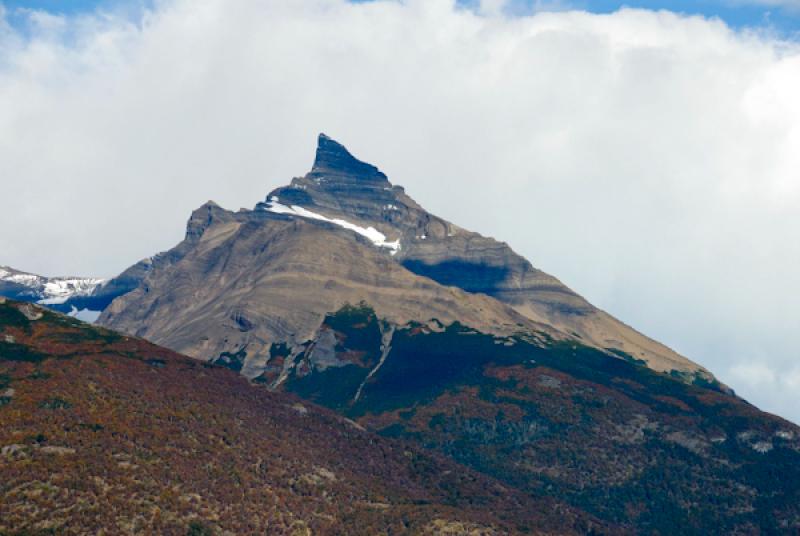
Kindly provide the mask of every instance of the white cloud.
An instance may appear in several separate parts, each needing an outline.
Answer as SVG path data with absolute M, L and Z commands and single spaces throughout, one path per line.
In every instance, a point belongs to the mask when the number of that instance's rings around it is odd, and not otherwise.
M 459 223 L 509 242 L 536 265 L 554 273 L 599 305 L 707 366 L 754 403 L 800 422 L 800 394 L 788 384 L 777 397 L 742 379 L 741 364 L 763 363 L 778 377 L 796 370 L 800 250 L 800 100 L 800 51 L 796 44 L 776 41 L 764 35 L 734 32 L 717 20 L 630 9 L 603 16 L 580 12 L 540 13 L 527 17 L 485 16 L 443 0 L 348 4 L 340 0 L 274 1 L 164 0 L 139 21 L 113 14 L 56 19 L 31 12 L 24 32 L 0 23 L 0 179 L 2 187 L 0 262 L 47 274 L 112 275 L 134 261 L 178 242 L 190 211 L 211 197 L 227 208 L 250 207 L 271 189 L 310 168 L 316 132 L 323 131 L 343 141 L 359 156 L 377 164 L 429 209 Z
M 791 412 L 787 413 L 787 401 L 796 401 L 800 387 L 800 365 L 796 364 L 792 367 L 782 371 L 766 362 L 758 360 L 738 363 L 726 372 L 728 382 L 739 385 L 751 392 L 758 394 L 762 405 L 775 411 L 775 407 L 784 409 L 784 413 L 793 416 Z M 797 421 L 796 413 L 793 420 Z

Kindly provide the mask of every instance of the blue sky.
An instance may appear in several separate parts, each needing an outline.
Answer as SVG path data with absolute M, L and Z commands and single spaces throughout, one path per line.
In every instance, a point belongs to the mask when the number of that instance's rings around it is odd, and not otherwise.
M 44 10 L 61 13 L 74 13 L 91 10 L 99 6 L 117 5 L 124 2 L 121 0 L 7 0 L 2 3 L 8 8 L 23 8 Z
M 38 9 L 62 13 L 71 13 L 90 10 L 100 5 L 109 3 L 108 1 L 96 0 L 73 0 L 69 1 L 57 0 L 12 0 L 3 2 L 7 8 L 21 8 Z
M 20 9 L 48 11 L 55 14 L 72 15 L 93 11 L 99 8 L 118 11 L 130 12 L 131 16 L 135 16 L 143 6 L 152 6 L 154 0 L 0 0 L 0 4 L 6 8 L 10 23 L 14 25 L 23 19 L 17 16 Z
M 800 31 L 800 1 L 794 0 L 631 0 L 621 2 L 617 0 L 508 0 L 512 12 L 528 12 L 532 9 L 556 10 L 561 9 L 579 9 L 597 13 L 610 13 L 625 7 L 639 8 L 655 10 L 666 10 L 693 15 L 697 14 L 709 17 L 718 17 L 732 27 L 739 29 L 747 27 L 762 27 L 767 26 L 786 36 L 792 36 Z M 464 5 L 477 5 L 480 0 L 457 0 Z
M 701 14 L 708 17 L 716 16 L 725 21 L 731 26 L 737 28 L 752 26 L 761 26 L 768 24 L 783 32 L 795 32 L 800 29 L 800 2 L 794 2 L 795 8 L 782 7 L 778 5 L 766 5 L 768 2 L 744 1 L 724 1 L 708 0 L 704 1 L 674 0 L 666 1 L 650 0 L 621 2 L 610 0 L 591 0 L 583 2 L 575 2 L 575 7 L 585 7 L 588 11 L 599 12 L 609 12 L 614 11 L 625 5 L 633 7 L 658 10 L 663 9 L 690 14 Z M 788 5 L 792 3 L 787 1 L 783 5 Z
M 630 0 L 623 2 L 615 0 L 509 0 L 510 12 L 529 12 L 533 9 L 553 10 L 562 9 L 580 9 L 598 13 L 609 13 L 624 7 L 630 7 L 657 10 L 663 9 L 688 14 L 698 14 L 710 17 L 718 17 L 734 28 L 757 27 L 768 26 L 786 37 L 793 37 L 800 32 L 800 0 Z M 127 5 L 136 8 L 152 2 L 151 0 L 0 0 L 13 14 L 14 8 L 40 9 L 58 13 L 72 14 L 94 9 L 98 7 L 115 8 Z M 479 0 L 457 0 L 461 5 L 472 6 L 479 4 Z

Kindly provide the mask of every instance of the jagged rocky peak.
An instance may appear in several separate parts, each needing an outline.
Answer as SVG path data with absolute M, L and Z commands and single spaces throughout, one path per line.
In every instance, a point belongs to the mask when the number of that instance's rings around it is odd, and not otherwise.
M 312 169 L 305 176 L 294 178 L 288 186 L 278 188 L 269 193 L 264 203 L 258 203 L 257 208 L 268 209 L 276 203 L 288 206 L 299 206 L 319 212 L 327 216 L 353 218 L 380 228 L 386 225 L 392 226 L 397 231 L 415 227 L 422 208 L 409 197 L 401 186 L 392 185 L 385 174 L 375 166 L 357 159 L 340 143 L 325 134 L 319 134 L 317 149 Z
M 231 294 L 226 282 L 242 276 L 249 282 L 247 296 L 260 295 L 259 303 L 283 302 L 283 310 L 253 304 L 248 318 L 265 327 L 259 338 L 268 342 L 287 342 L 298 334 L 308 334 L 318 327 L 321 316 L 344 303 L 368 302 L 383 317 L 401 322 L 448 318 L 491 333 L 499 326 L 535 325 L 599 349 L 620 352 L 658 371 L 686 374 L 689 382 L 698 374 L 710 381 L 714 377 L 699 366 L 598 309 L 552 276 L 537 269 L 506 244 L 461 228 L 426 211 L 375 167 L 360 161 L 341 145 L 325 135 L 321 135 L 312 171 L 273 191 L 252 211 L 232 213 L 210 201 L 193 212 L 188 224 L 186 239 L 147 266 L 134 267 L 106 287 L 133 292 L 116 300 L 100 320 L 104 325 L 141 335 L 191 355 L 208 358 L 249 343 L 249 355 L 263 356 L 252 343 L 252 331 L 241 331 L 237 320 L 229 327 L 230 312 L 242 308 L 240 292 Z M 200 288 L 187 292 L 184 281 L 202 281 L 202 291 L 217 300 L 219 316 L 204 313 L 202 323 L 191 312 Z M 224 266 L 226 272 L 216 284 L 210 283 L 207 274 Z M 446 303 L 455 288 L 461 289 L 460 303 Z M 251 252 L 263 252 L 264 258 L 256 262 Z M 155 312 L 149 299 L 157 300 L 161 307 Z M 150 327 L 147 333 L 139 332 L 143 321 Z M 220 262 L 220 252 L 226 251 L 226 262 Z M 422 289 L 419 295 L 408 294 L 412 289 Z M 244 271 L 233 275 L 233 265 Z
M 318 179 L 322 182 L 343 180 L 347 182 L 352 181 L 388 183 L 387 177 L 375 166 L 361 161 L 356 158 L 341 144 L 323 133 L 319 133 L 318 141 L 314 164 L 308 177 Z
M 303 177 L 293 179 L 290 185 L 274 190 L 258 208 L 273 212 L 301 214 L 290 207 L 299 207 L 330 219 L 341 219 L 364 228 L 373 227 L 390 243 L 399 244 L 392 252 L 396 261 L 415 274 L 424 276 L 444 285 L 458 287 L 472 293 L 486 294 L 512 307 L 529 319 L 554 326 L 600 348 L 617 350 L 645 361 L 654 369 L 666 371 L 675 370 L 693 372 L 702 369 L 663 345 L 646 337 L 597 308 L 552 276 L 537 269 L 527 260 L 515 252 L 506 244 L 464 229 L 427 211 L 397 186 L 393 186 L 376 167 L 358 160 L 341 144 L 321 133 L 313 170 Z
M 213 221 L 223 219 L 230 219 L 230 215 L 229 211 L 225 210 L 211 199 L 197 209 L 193 211 L 187 223 L 186 238 L 191 239 L 199 238 L 211 224 Z

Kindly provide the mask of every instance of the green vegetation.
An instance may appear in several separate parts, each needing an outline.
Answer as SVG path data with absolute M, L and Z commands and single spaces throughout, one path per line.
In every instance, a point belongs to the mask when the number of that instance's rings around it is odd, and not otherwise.
M 24 441 L 29 444 L 42 444 L 46 442 L 48 437 L 41 433 L 36 434 L 27 436 Z
M 496 338 L 456 323 L 437 333 L 413 323 L 394 332 L 389 357 L 366 384 L 356 405 L 347 405 L 367 369 L 351 366 L 322 372 L 310 370 L 286 383 L 286 389 L 355 418 L 379 419 L 382 435 L 416 442 L 536 496 L 546 495 L 562 500 L 609 521 L 655 534 L 702 534 L 737 531 L 737 527 L 760 533 L 777 533 L 781 522 L 798 515 L 795 506 L 800 503 L 800 463 L 795 442 L 785 445 L 772 435 L 775 423 L 700 374 L 659 374 L 625 352 L 603 352 L 572 341 L 537 345 L 529 335 L 519 334 L 512 345 L 499 344 Z M 329 316 L 326 325 L 337 330 L 337 357 L 343 357 L 356 339 L 363 351 L 379 352 L 380 339 L 353 331 L 370 327 L 369 309 L 363 306 Z M 739 439 L 738 434 L 749 430 L 753 439 Z M 770 448 L 755 449 L 758 441 Z
M 269 350 L 271 359 L 279 358 L 280 357 L 285 358 L 289 357 L 290 353 L 290 349 L 286 343 L 272 343 Z
M 78 426 L 79 428 L 95 432 L 99 432 L 104 430 L 105 426 L 95 423 L 79 423 Z
M 242 368 L 247 355 L 246 348 L 240 348 L 236 353 L 226 352 L 222 352 L 213 362 L 218 365 L 228 368 L 237 372 L 241 371 Z
M 52 375 L 37 368 L 36 370 L 27 377 L 27 379 L 36 380 L 45 380 L 50 379 Z
M 53 410 L 58 409 L 68 409 L 72 407 L 71 403 L 65 400 L 59 398 L 53 397 L 55 398 L 49 398 L 39 403 L 39 407 L 43 409 L 49 409 Z
M 86 345 L 92 343 L 112 344 L 123 338 L 117 333 L 85 324 L 79 321 L 71 322 L 71 318 L 48 313 L 58 319 L 61 324 L 71 329 L 67 331 L 56 331 L 49 336 L 50 341 L 56 343 L 67 344 Z
M 40 362 L 50 357 L 45 354 L 41 353 L 30 348 L 29 346 L 21 344 L 8 342 L 0 340 L 0 361 L 17 361 Z
M 347 411 L 360 385 L 380 359 L 382 338 L 380 322 L 373 309 L 362 303 L 356 306 L 346 305 L 336 312 L 327 316 L 323 323 L 324 328 L 333 330 L 336 337 L 335 356 L 346 365 L 329 367 L 322 370 L 311 370 L 309 351 L 313 353 L 313 347 L 309 347 L 298 358 L 302 372 L 296 371 L 286 382 L 287 389 L 305 398 L 330 408 Z M 309 369 L 306 374 L 305 368 Z
M 24 314 L 9 302 L 0 305 L 0 326 L 13 327 L 20 328 L 27 332 L 30 332 L 30 320 L 27 319 Z
M 93 331 L 98 332 L 107 330 L 83 322 L 75 318 L 62 313 L 57 313 L 49 309 L 42 309 L 43 317 L 44 322 L 54 326 L 57 326 L 69 328 L 88 328 L 87 331 Z M 87 338 L 91 336 L 91 334 L 87 334 Z
M 350 364 L 345 366 L 329 368 L 323 371 L 317 371 L 302 377 L 292 376 L 287 380 L 286 389 L 298 395 L 311 401 L 335 410 L 347 410 L 359 386 L 368 373 L 367 369 Z
M 480 383 L 483 376 L 483 366 L 493 362 L 508 364 L 524 362 L 524 356 L 515 348 L 494 344 L 494 337 L 475 332 L 455 322 L 440 332 L 422 333 L 418 324 L 396 330 L 392 340 L 392 349 L 389 357 L 379 371 L 368 382 L 358 403 L 353 409 L 352 415 L 360 415 L 367 411 L 381 412 L 428 402 L 446 390 L 456 385 Z
M 628 353 L 618 349 L 612 348 L 606 348 L 606 352 L 607 351 L 631 363 L 642 366 L 646 366 L 646 361 L 641 359 L 636 358 Z
M 203 523 L 198 521 L 192 521 L 189 525 L 187 533 L 187 536 L 213 536 L 213 531 Z
M 381 334 L 379 321 L 373 309 L 362 302 L 358 306 L 346 305 L 334 314 L 328 315 L 325 319 L 324 324 L 332 329 L 341 336 L 344 342 L 337 347 L 337 351 L 354 350 L 368 352 L 367 360 L 371 363 L 376 362 L 380 355 Z

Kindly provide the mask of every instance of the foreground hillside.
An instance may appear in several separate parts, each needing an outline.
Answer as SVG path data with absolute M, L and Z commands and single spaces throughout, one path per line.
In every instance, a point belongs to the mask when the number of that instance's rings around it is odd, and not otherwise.
M 382 321 L 365 304 L 328 315 L 314 338 L 292 362 L 289 376 L 276 386 L 337 410 L 382 435 L 409 439 L 535 496 L 551 496 L 641 534 L 797 534 L 800 529 L 800 427 L 761 411 L 713 383 L 693 385 L 653 371 L 629 358 L 621 359 L 574 342 L 554 341 L 544 344 L 525 335 L 499 336 L 483 333 L 462 324 L 412 323 L 395 329 L 389 338 L 381 335 Z M 286 348 L 275 348 L 276 360 L 281 360 Z M 270 375 L 254 380 L 275 383 Z
M 148 343 L 84 324 L 38 307 L 0 298 L 0 534 L 387 534 L 502 534 L 519 533 L 584 534 L 593 530 L 617 532 L 613 527 L 603 527 L 586 515 L 548 498 L 537 500 L 468 469 L 398 441 L 380 438 L 339 416 L 289 395 L 269 392 L 249 385 L 244 378 L 223 368 L 192 360 Z

